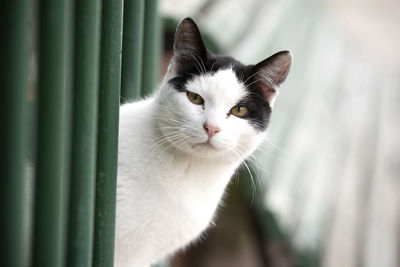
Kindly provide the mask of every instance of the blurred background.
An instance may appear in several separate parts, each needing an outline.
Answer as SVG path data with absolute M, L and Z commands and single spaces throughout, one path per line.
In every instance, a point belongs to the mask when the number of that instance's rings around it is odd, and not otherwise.
M 257 159 L 250 163 L 251 171 L 244 168 L 228 189 L 226 199 L 218 214 L 215 227 L 207 233 L 205 238 L 173 259 L 171 266 L 243 267 L 270 266 L 276 267 L 295 266 L 353 267 L 357 266 L 386 267 L 400 266 L 400 124 L 400 57 L 398 51 L 400 44 L 400 2 L 395 0 L 350 0 L 306 0 L 302 1 L 288 0 L 281 1 L 271 0 L 198 0 L 194 1 L 160 0 L 160 7 L 164 28 L 164 72 L 171 54 L 173 33 L 177 23 L 184 17 L 191 16 L 197 22 L 209 49 L 214 52 L 233 56 L 245 64 L 254 64 L 281 50 L 290 50 L 295 58 L 288 80 L 282 85 L 269 128 L 268 140 L 257 153 Z

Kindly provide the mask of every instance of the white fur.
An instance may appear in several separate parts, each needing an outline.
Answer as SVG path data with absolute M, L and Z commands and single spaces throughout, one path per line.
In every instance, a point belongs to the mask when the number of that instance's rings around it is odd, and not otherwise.
M 115 258 L 115 267 L 145 267 L 185 246 L 197 238 L 208 227 L 228 183 L 231 177 L 242 161 L 254 151 L 263 139 L 264 133 L 257 132 L 247 121 L 226 113 L 247 93 L 230 68 L 211 74 L 201 76 L 188 84 L 187 89 L 201 95 L 205 101 L 204 108 L 189 101 L 186 94 L 170 87 L 165 79 L 158 92 L 151 98 L 122 106 L 120 111 L 119 150 Z M 221 129 L 218 133 L 209 139 L 203 127 L 203 122 Z

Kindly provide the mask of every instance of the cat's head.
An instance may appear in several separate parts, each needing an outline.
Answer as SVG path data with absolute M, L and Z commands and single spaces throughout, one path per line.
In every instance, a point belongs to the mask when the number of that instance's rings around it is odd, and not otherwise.
M 290 69 L 292 58 L 290 52 L 286 51 L 279 52 L 255 65 L 243 65 L 232 57 L 220 56 L 215 55 L 206 49 L 198 28 L 192 19 L 186 18 L 179 25 L 175 34 L 174 53 L 158 97 L 157 123 L 161 134 L 168 144 L 179 150 L 196 156 L 214 158 L 218 157 L 243 159 L 253 152 L 262 140 L 268 126 L 273 105 L 278 92 L 278 87 L 286 78 Z

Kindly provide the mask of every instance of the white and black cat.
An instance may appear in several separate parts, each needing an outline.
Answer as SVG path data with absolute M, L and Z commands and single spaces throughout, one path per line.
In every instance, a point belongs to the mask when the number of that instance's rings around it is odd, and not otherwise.
M 179 25 L 175 33 L 174 54 L 167 72 L 160 87 L 151 98 L 122 106 L 120 112 L 119 149 L 115 254 L 115 267 L 147 267 L 152 263 L 184 247 L 198 238 L 209 225 L 231 176 L 240 165 L 259 145 L 263 141 L 270 117 L 273 103 L 278 93 L 278 87 L 285 79 L 289 71 L 292 59 L 289 52 L 282 51 L 255 65 L 244 65 L 230 57 L 214 55 L 206 49 L 197 26 L 191 18 L 186 18 Z

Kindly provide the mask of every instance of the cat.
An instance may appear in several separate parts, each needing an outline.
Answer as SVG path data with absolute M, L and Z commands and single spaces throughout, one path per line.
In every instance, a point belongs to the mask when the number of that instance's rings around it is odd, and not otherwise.
M 175 35 L 173 55 L 166 74 L 159 88 L 152 97 L 133 103 L 122 105 L 120 109 L 119 141 L 115 253 L 115 267 L 147 267 L 158 260 L 170 255 L 198 239 L 210 224 L 226 187 L 235 171 L 247 157 L 251 155 L 264 139 L 275 99 L 278 93 L 278 86 L 286 79 L 293 60 L 289 51 L 281 51 L 255 65 L 244 65 L 231 57 L 214 55 L 206 49 L 197 25 L 191 18 L 186 18 L 178 25 Z

